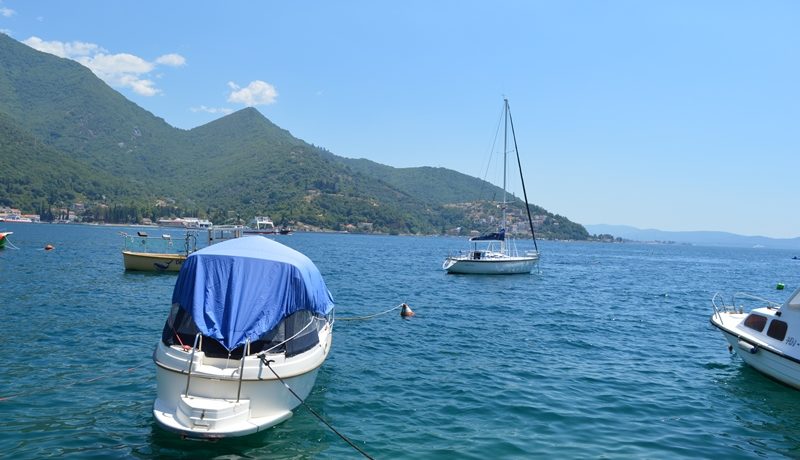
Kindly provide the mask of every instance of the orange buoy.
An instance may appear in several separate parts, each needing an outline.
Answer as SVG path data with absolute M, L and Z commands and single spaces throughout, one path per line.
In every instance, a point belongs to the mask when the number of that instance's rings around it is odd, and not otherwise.
M 50 244 L 46 244 L 44 247 L 44 250 L 49 251 L 54 249 L 54 246 Z
M 407 304 L 403 303 L 401 306 L 400 316 L 405 318 L 406 317 L 410 317 L 415 315 L 415 314 Z

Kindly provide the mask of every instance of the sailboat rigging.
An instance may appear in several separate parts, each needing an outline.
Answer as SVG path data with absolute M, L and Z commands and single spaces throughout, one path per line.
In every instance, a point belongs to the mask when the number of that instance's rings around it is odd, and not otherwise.
M 470 249 L 455 255 L 448 256 L 441 267 L 449 273 L 472 274 L 521 274 L 530 273 L 539 259 L 539 252 L 525 186 L 513 122 L 507 97 L 504 100 L 503 183 L 503 192 L 502 215 L 500 228 L 494 232 L 470 238 Z M 512 237 L 507 234 L 507 163 L 509 126 L 521 180 L 528 220 L 534 244 L 534 250 L 521 253 L 516 249 L 516 243 Z

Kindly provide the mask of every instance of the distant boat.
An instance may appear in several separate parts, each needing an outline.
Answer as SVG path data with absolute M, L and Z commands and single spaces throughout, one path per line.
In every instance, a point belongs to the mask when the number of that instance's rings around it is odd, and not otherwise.
M 524 184 L 515 134 L 508 101 L 504 98 L 504 127 L 503 160 L 503 195 L 501 224 L 497 231 L 469 238 L 470 245 L 469 250 L 447 257 L 441 267 L 449 273 L 466 274 L 523 274 L 530 273 L 539 259 L 539 253 Z M 535 249 L 521 254 L 517 249 L 515 240 L 507 234 L 506 170 L 508 146 L 509 124 L 510 126 L 514 152 L 517 158 L 526 206 L 528 220 Z
M 0 221 L 7 222 L 30 223 L 34 222 L 32 218 L 23 216 L 18 214 L 8 214 L 0 220 Z
M 211 439 L 246 435 L 266 429 L 291 417 L 293 409 L 303 402 L 313 388 L 318 370 L 328 356 L 332 341 L 334 303 L 320 272 L 308 257 L 275 241 L 259 236 L 246 236 L 211 245 L 190 255 L 178 276 L 172 296 L 172 306 L 153 356 L 156 367 L 157 394 L 153 407 L 153 414 L 158 426 L 186 437 Z
M 278 232 L 273 222 L 269 217 L 265 216 L 255 216 L 251 221 L 248 226 L 244 229 L 244 233 L 249 234 L 274 234 Z
M 277 228 L 269 217 L 265 216 L 257 216 L 252 219 L 246 228 L 245 226 L 242 233 L 250 235 L 256 234 L 265 235 L 274 234 L 287 235 L 292 233 L 291 228 L 285 227 Z
M 211 221 L 193 217 L 183 217 L 179 218 L 162 218 L 157 220 L 157 225 L 164 227 L 171 227 L 191 229 L 203 229 L 210 228 L 213 224 Z
M 0 249 L 5 248 L 7 241 L 7 236 L 13 234 L 13 232 L 0 232 Z
M 776 303 L 746 294 L 736 294 L 728 305 L 723 302 L 716 303 L 723 298 L 717 293 L 712 299 L 713 313 L 710 319 L 711 324 L 721 331 L 728 344 L 729 351 L 737 353 L 745 363 L 764 374 L 796 389 L 800 389 L 800 345 L 797 340 L 800 329 L 800 287 L 782 304 Z M 750 299 L 760 301 L 760 306 L 747 311 L 741 306 L 742 300 Z
M 240 225 L 216 225 L 207 229 L 207 243 L 208 245 L 227 240 L 238 238 L 243 236 L 247 227 Z
M 170 234 L 166 234 L 156 237 L 150 237 L 146 232 L 137 232 L 136 236 L 122 232 L 125 243 L 122 253 L 125 270 L 136 271 L 165 272 L 178 272 L 189 254 L 197 250 L 197 241 L 195 233 L 187 232 L 182 244 L 174 242 Z

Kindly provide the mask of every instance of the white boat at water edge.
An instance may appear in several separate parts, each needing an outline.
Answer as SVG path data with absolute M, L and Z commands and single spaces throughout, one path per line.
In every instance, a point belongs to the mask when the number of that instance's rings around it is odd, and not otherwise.
M 739 292 L 726 304 L 719 293 L 712 298 L 713 313 L 710 319 L 711 324 L 721 331 L 728 344 L 729 351 L 734 352 L 747 364 L 764 374 L 778 381 L 800 390 L 800 287 L 782 304 Z M 747 311 L 743 308 L 743 301 L 758 301 L 761 305 Z
M 0 222 L 6 222 L 13 223 L 11 222 L 24 223 L 30 223 L 35 222 L 33 218 L 17 214 L 9 214 L 4 216 L 0 217 Z M 38 222 L 38 216 L 37 219 Z
M 162 218 L 157 220 L 157 225 L 163 227 L 171 227 L 191 229 L 203 229 L 210 228 L 213 224 L 211 221 L 193 217 L 182 217 L 178 218 Z
M 255 216 L 251 221 L 248 226 L 243 231 L 248 234 L 274 234 L 278 232 L 272 220 L 267 216 Z
M 502 218 L 500 228 L 494 232 L 470 238 L 470 248 L 457 254 L 448 256 L 444 261 L 442 267 L 447 273 L 462 274 L 530 274 L 539 259 L 539 253 L 532 219 L 528 203 L 517 146 L 508 100 L 504 98 L 503 182 Z M 507 163 L 509 127 L 510 125 L 513 142 L 512 148 L 516 156 L 519 167 L 527 213 L 528 221 L 535 249 L 522 252 L 518 251 L 515 240 L 507 234 L 507 199 L 506 195 L 507 183 L 506 167 Z
M 277 234 L 286 235 L 291 233 L 290 229 L 286 227 L 283 227 L 279 229 L 275 226 L 273 221 L 267 216 L 255 216 L 250 222 L 246 228 L 245 226 L 243 232 L 246 234 L 260 234 L 264 235 L 273 234 Z
M 246 435 L 266 429 L 291 417 L 293 409 L 305 399 L 313 388 L 318 370 L 328 356 L 331 347 L 334 310 L 333 300 L 319 271 L 310 259 L 296 251 L 262 236 L 246 236 L 211 245 L 190 255 L 178 276 L 172 296 L 172 306 L 153 356 L 156 366 L 157 395 L 153 407 L 153 413 L 158 426 L 186 437 L 211 439 Z

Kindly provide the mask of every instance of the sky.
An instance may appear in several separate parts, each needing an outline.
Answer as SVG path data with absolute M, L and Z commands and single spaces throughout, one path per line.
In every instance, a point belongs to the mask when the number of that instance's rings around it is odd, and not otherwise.
M 710 230 L 781 238 L 800 237 L 800 213 L 793 207 L 800 159 L 800 1 L 675 0 L 662 2 L 633 0 L 483 1 L 440 0 L 368 1 L 180 1 L 0 0 L 0 31 L 36 49 L 79 61 L 127 98 L 175 127 L 188 130 L 250 106 L 295 136 L 346 158 L 363 158 L 394 167 L 442 166 L 501 185 L 502 178 L 486 173 L 504 97 L 509 99 L 529 201 L 578 223 L 626 225 L 672 231 Z M 521 196 L 520 183 L 509 178 L 509 189 Z

